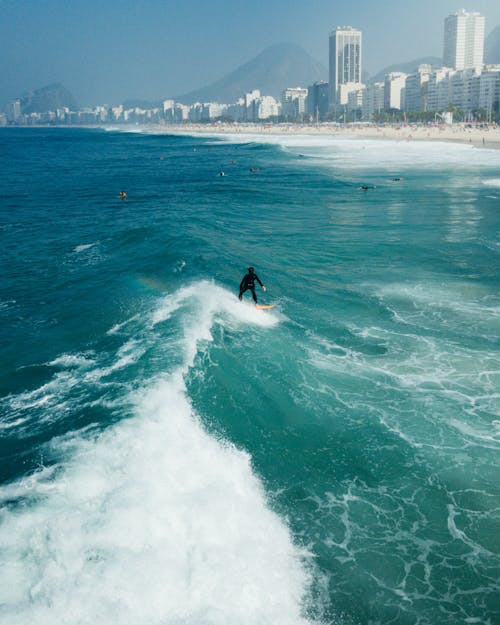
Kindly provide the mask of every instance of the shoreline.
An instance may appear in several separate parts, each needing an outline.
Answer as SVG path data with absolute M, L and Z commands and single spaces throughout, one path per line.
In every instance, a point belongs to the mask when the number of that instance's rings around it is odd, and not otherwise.
M 164 124 L 119 124 L 85 125 L 39 125 L 21 126 L 17 128 L 78 128 L 126 131 L 153 132 L 157 134 L 204 135 L 235 134 L 261 136 L 269 135 L 290 136 L 316 136 L 343 139 L 368 140 L 381 140 L 405 142 L 421 141 L 462 143 L 477 148 L 500 149 L 500 126 L 491 126 L 480 128 L 468 126 L 462 123 L 449 126 L 424 126 L 396 124 L 392 125 L 358 124 L 335 125 L 327 122 L 318 124 L 285 124 L 225 123 L 215 122 L 211 124 L 206 123 Z
M 268 125 L 248 124 L 232 124 L 218 123 L 210 125 L 193 123 L 188 124 L 165 126 L 155 126 L 155 130 L 167 134 L 234 134 L 263 135 L 302 135 L 357 139 L 379 139 L 410 142 L 415 141 L 450 142 L 467 144 L 477 148 L 500 149 L 500 127 L 472 128 L 461 125 L 431 127 L 406 125 L 384 126 L 369 125 L 363 126 L 354 125 L 336 126 L 327 124 L 313 125 L 283 124 Z

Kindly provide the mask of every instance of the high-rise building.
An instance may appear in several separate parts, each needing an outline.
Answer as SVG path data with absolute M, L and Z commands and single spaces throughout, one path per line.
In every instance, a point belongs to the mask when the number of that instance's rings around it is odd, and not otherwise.
M 450 15 L 445 19 L 443 60 L 444 66 L 456 69 L 478 68 L 483 66 L 484 52 L 484 43 L 485 17 L 476 12 L 468 12 L 462 9 Z
M 350 27 L 337 27 L 335 31 L 331 32 L 329 36 L 329 88 L 330 108 L 333 109 L 339 104 L 347 102 L 347 96 L 349 91 L 355 88 L 357 89 L 361 83 L 362 59 L 362 35 L 361 31 L 354 28 Z M 348 85 L 348 86 L 340 91 L 340 85 Z M 345 99 L 346 102 L 340 102 L 340 99 Z M 351 89 L 349 85 L 357 85 Z M 341 91 L 343 95 L 338 99 Z

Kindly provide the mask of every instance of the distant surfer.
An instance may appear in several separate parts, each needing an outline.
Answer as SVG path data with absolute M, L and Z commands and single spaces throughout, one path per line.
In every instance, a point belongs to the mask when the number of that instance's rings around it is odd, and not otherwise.
M 127 199 L 127 195 L 125 191 L 120 191 L 119 197 L 123 200 Z
M 257 306 L 257 299 L 255 291 L 255 280 L 259 283 L 264 292 L 266 288 L 261 281 L 255 272 L 254 267 L 249 267 L 248 272 L 243 278 L 240 284 L 239 300 L 242 301 L 242 296 L 247 290 L 251 291 L 253 299 Z
M 368 190 L 377 188 L 375 186 L 363 184 L 359 188 L 359 190 Z
M 225 176 L 225 172 L 221 170 L 219 173 L 219 176 L 223 177 Z

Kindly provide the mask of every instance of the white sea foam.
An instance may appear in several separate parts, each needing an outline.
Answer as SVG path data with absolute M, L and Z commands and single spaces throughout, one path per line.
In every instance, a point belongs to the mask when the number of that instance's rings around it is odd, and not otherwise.
M 467 144 L 449 142 L 392 140 L 351 138 L 334 135 L 299 135 L 253 134 L 221 133 L 217 138 L 234 144 L 252 142 L 276 145 L 287 151 L 313 158 L 301 160 L 303 164 L 334 166 L 336 170 L 367 170 L 371 168 L 378 170 L 402 171 L 406 168 L 432 171 L 438 164 L 440 169 L 447 168 L 453 171 L 465 165 L 469 168 L 474 166 L 489 167 L 500 166 L 500 152 L 493 150 L 479 150 Z
M 119 333 L 122 329 L 132 322 L 138 319 L 140 315 L 135 315 L 130 318 L 126 320 L 123 322 L 115 324 L 111 329 L 107 331 L 107 335 L 111 335 Z
M 129 395 L 128 402 L 133 418 L 124 420 L 94 438 L 74 437 L 53 441 L 51 452 L 60 457 L 62 464 L 0 489 L 0 504 L 22 499 L 23 507 L 0 507 L 0 606 L 0 614 L 6 623 L 48 625 L 124 624 L 147 625 L 168 623 L 229 625 L 240 624 L 305 624 L 300 604 L 310 580 L 302 559 L 307 556 L 293 544 L 286 524 L 269 509 L 261 483 L 252 470 L 250 456 L 230 444 L 207 435 L 189 402 L 184 379 L 201 344 L 210 339 L 212 323 L 231 317 L 233 323 L 253 323 L 266 328 L 279 320 L 240 302 L 222 288 L 208 282 L 193 285 L 165 298 L 152 318 L 159 325 L 183 305 L 182 363 Z M 128 355 L 139 352 L 140 338 L 128 341 L 115 356 L 117 364 Z
M 271 327 L 276 325 L 280 320 L 279 312 L 258 310 L 252 305 L 247 302 L 240 302 L 237 297 L 221 287 L 210 281 L 201 281 L 181 289 L 174 294 L 167 296 L 160 307 L 153 313 L 152 320 L 153 326 L 169 319 L 174 312 L 186 304 L 194 305 L 197 309 L 203 311 L 202 317 L 204 325 L 213 323 L 213 318 L 224 316 L 229 323 L 247 323 L 264 327 Z
M 71 368 L 78 367 L 85 368 L 90 366 L 94 363 L 94 359 L 87 354 L 62 354 L 48 363 L 46 363 L 50 366 L 64 368 Z
M 80 253 L 89 249 L 97 245 L 97 243 L 91 243 L 89 244 L 82 244 L 75 247 L 73 251 L 76 253 Z
M 500 187 L 500 178 L 496 178 L 498 179 L 488 179 L 483 181 L 483 184 L 489 186 L 496 187 Z

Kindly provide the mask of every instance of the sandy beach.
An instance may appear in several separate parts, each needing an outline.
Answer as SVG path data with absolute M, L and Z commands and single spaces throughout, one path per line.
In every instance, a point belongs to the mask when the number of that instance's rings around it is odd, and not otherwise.
M 317 125 L 285 124 L 239 124 L 215 123 L 213 124 L 189 124 L 166 126 L 160 127 L 164 132 L 181 134 L 192 133 L 212 134 L 216 133 L 266 134 L 322 135 L 347 138 L 396 140 L 401 141 L 438 141 L 467 143 L 479 148 L 500 149 L 500 127 L 496 126 L 482 127 L 472 127 L 462 124 L 434 126 L 397 125 L 391 126 L 363 125 L 346 125 L 338 126 L 326 123 Z

